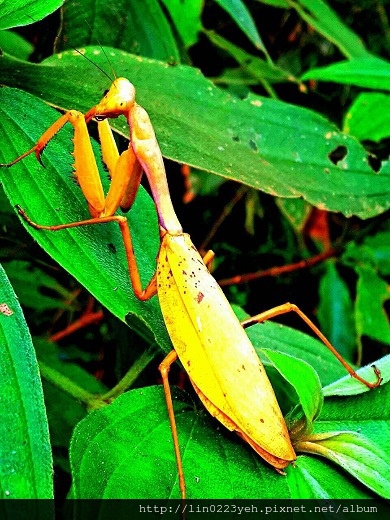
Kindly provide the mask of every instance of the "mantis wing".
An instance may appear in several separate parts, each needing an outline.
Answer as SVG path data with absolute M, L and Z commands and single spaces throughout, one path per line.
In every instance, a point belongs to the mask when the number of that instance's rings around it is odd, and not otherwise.
M 230 430 L 234 430 L 250 444 L 261 456 L 276 468 L 282 469 L 296 458 L 289 436 L 286 425 L 267 375 L 249 339 L 217 283 L 211 275 L 187 234 L 173 235 L 166 234 L 163 238 L 158 259 L 157 279 L 159 300 L 166 325 L 178 356 L 188 374 L 195 389 L 208 411 Z

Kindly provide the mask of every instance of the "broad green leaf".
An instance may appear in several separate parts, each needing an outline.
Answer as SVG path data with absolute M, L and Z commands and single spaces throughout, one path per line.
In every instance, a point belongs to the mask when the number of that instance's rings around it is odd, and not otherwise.
M 334 10 L 323 0 L 287 0 L 288 5 L 296 9 L 298 13 L 307 23 L 311 25 L 326 38 L 335 44 L 344 55 L 349 58 L 359 58 L 369 55 L 368 51 L 366 50 L 362 41 L 348 26 L 343 23 Z
M 390 95 L 381 93 L 361 93 L 355 100 L 345 115 L 343 129 L 347 133 L 353 135 L 360 140 L 368 140 L 379 141 L 390 136 L 390 124 L 388 116 L 390 109 Z
M 382 383 L 381 386 L 362 394 L 340 397 L 341 396 L 327 397 L 325 399 L 320 418 L 315 422 L 315 433 L 325 433 L 329 431 L 353 431 L 358 432 L 376 444 L 389 454 L 389 446 L 388 441 L 390 433 L 390 386 L 388 382 L 389 376 L 383 369 L 386 382 Z M 324 388 L 324 394 L 328 393 L 328 388 Z
M 82 10 L 76 2 L 67 2 L 63 14 L 62 31 L 61 36 L 64 40 L 58 40 L 58 48 L 66 50 L 70 47 L 64 42 L 69 42 L 73 48 L 78 49 L 91 44 L 97 44 L 114 47 L 134 54 L 170 62 L 180 62 L 180 55 L 171 28 L 158 0 L 121 0 L 111 3 L 101 0 L 84 0 Z M 104 69 L 108 70 L 110 77 L 114 76 L 110 70 L 110 56 L 108 55 Z
M 304 227 L 311 212 L 312 208 L 308 203 L 301 199 L 297 199 L 277 198 L 276 203 L 282 213 L 287 219 L 290 223 L 294 230 L 301 233 Z
M 45 398 L 47 405 L 47 413 L 49 424 L 51 443 L 53 447 L 59 447 L 68 449 L 72 433 L 74 428 L 79 421 L 84 418 L 87 413 L 85 402 L 84 404 L 67 394 L 64 388 L 60 388 L 51 381 L 43 379 L 43 387 Z M 64 351 L 61 351 L 57 345 L 51 342 L 41 340 L 37 338 L 34 341 L 36 347 L 39 364 L 42 366 L 42 372 L 44 377 L 46 367 L 69 379 L 72 383 L 77 385 L 83 390 L 92 394 L 103 394 L 108 390 L 102 383 L 78 365 L 66 358 Z
M 356 264 L 355 269 L 359 276 L 356 289 L 357 293 L 355 308 L 356 318 L 356 325 L 359 336 L 365 335 L 384 343 L 390 344 L 390 320 L 383 305 L 390 299 L 389 285 L 385 280 L 378 276 L 377 272 L 370 266 Z
M 164 155 L 169 158 L 233 179 L 266 192 L 285 197 L 301 197 L 319 207 L 365 218 L 382 212 L 390 206 L 389 164 L 384 165 L 380 173 L 375 173 L 368 164 L 365 151 L 355 139 L 341 133 L 330 123 L 314 112 L 277 101 L 253 96 L 239 100 L 214 87 L 194 69 L 184 66 L 170 67 L 162 63 L 144 59 L 112 50 L 110 60 L 118 75 L 130 77 L 136 86 L 139 103 L 148 110 Z M 25 87 L 57 105 L 85 110 L 98 100 L 107 86 L 106 79 L 81 56 L 63 52 L 39 66 L 15 61 L 5 57 L 0 62 L 0 72 L 9 85 Z M 90 49 L 86 53 L 98 64 L 106 67 L 106 61 L 100 49 Z M 331 159 L 331 152 L 341 148 L 347 155 L 335 165 Z M 114 126 L 126 133 L 122 121 L 115 121 Z M 23 110 L 12 110 L 12 118 L 21 117 Z M 11 97 L 10 102 L 14 108 L 17 102 L 3 89 L 2 95 Z
M 303 81 L 311 79 L 333 82 L 350 85 L 353 85 L 365 88 L 385 90 L 386 91 L 390 89 L 390 85 L 389 81 L 390 75 L 390 66 L 389 62 L 375 56 L 370 55 L 352 59 L 348 61 L 343 61 L 324 67 L 311 69 L 305 73 L 301 78 Z
M 263 51 L 267 57 L 268 53 L 258 32 L 252 16 L 244 3 L 240 0 L 214 0 L 218 5 L 228 13 L 249 39 L 258 49 Z
M 289 8 L 288 0 L 258 0 L 259 2 L 276 7 L 287 8 L 285 9 Z
M 390 498 L 390 457 L 389 452 L 385 453 L 379 446 L 360 434 L 355 432 L 328 432 L 320 434 L 309 436 L 301 443 L 300 441 L 295 447 L 299 450 L 325 457 L 339 465 L 345 470 L 369 488 L 384 498 Z
M 315 424 L 315 433 L 327 435 L 331 432 L 341 431 L 348 432 L 350 444 L 344 447 L 351 458 L 343 461 L 341 459 L 336 463 L 341 464 L 348 463 L 351 470 L 366 472 L 366 480 L 364 484 L 373 489 L 372 479 L 378 479 L 378 485 L 383 485 L 380 475 L 388 473 L 388 469 L 381 466 L 383 462 L 388 465 L 390 453 L 388 440 L 390 433 L 390 385 L 385 382 L 389 380 L 389 364 L 388 359 L 384 364 L 381 359 L 377 364 L 382 370 L 385 381 L 380 387 L 355 396 L 326 398 L 319 418 Z M 371 467 L 374 462 L 374 469 L 367 471 L 367 467 Z M 383 495 L 383 490 L 375 489 L 378 493 Z M 382 462 L 374 461 L 378 455 Z M 329 387 L 323 390 L 327 395 Z M 387 478 L 386 486 L 389 486 L 389 478 Z M 353 438 L 358 431 L 360 436 Z M 372 461 L 369 455 L 372 451 Z M 379 475 L 375 473 L 379 470 Z M 357 479 L 360 475 L 355 475 Z M 379 469 L 379 465 L 383 471 Z
M 53 497 L 52 462 L 47 421 L 39 372 L 34 350 L 29 332 L 17 299 L 2 268 L 0 267 L 0 434 L 2 440 L 0 446 L 0 478 L 1 498 L 27 499 L 49 499 Z
M 71 444 L 71 460 L 75 498 L 82 498 L 179 498 L 177 471 L 162 387 L 149 387 L 126 393 L 108 406 L 89 415 L 76 427 Z M 216 427 L 216 422 L 202 412 L 196 412 L 184 393 L 174 390 L 175 412 L 186 480 L 188 498 L 222 498 L 227 499 L 250 498 L 368 498 L 373 496 L 354 480 L 329 461 L 309 456 L 299 456 L 295 465 L 286 468 L 287 477 L 278 474 L 258 457 L 251 448 L 223 428 Z M 358 428 L 360 423 L 355 421 L 353 427 Z M 82 518 L 94 518 L 92 514 Z M 329 420 L 326 425 L 329 429 Z
M 349 375 L 347 375 L 339 380 L 327 385 L 323 390 L 325 396 L 337 395 L 340 396 L 356 395 L 369 392 L 378 392 L 380 388 L 369 391 L 367 387 Z M 380 372 L 383 379 L 382 385 L 390 381 L 390 355 L 388 355 L 375 362 L 375 366 Z M 371 382 L 375 382 L 375 375 L 371 364 L 357 370 L 357 373 L 362 377 Z
M 208 38 L 216 45 L 228 52 L 242 67 L 244 71 L 258 82 L 268 81 L 272 83 L 275 82 L 295 82 L 299 83 L 299 80 L 290 73 L 271 63 L 248 53 L 239 47 L 219 35 L 213 31 L 206 31 Z
M 356 264 L 360 264 L 369 265 L 384 276 L 390 275 L 390 231 L 383 230 L 385 231 L 380 231 L 374 235 L 366 237 L 363 242 L 358 244 L 354 242 L 349 243 L 345 252 L 342 257 L 342 261 L 347 265 L 354 268 Z
M 66 308 L 65 299 L 71 299 L 71 292 L 62 287 L 55 279 L 33 266 L 28 261 L 17 261 L 5 262 L 4 267 L 14 289 L 17 294 L 22 305 L 41 311 L 44 311 L 49 309 Z M 48 296 L 51 292 L 54 296 Z M 49 294 L 44 294 L 46 290 Z M 56 299 L 53 294 L 57 295 Z
M 2 51 L 12 55 L 20 59 L 27 60 L 32 52 L 33 50 L 33 46 L 18 34 L 11 31 L 5 30 L 0 30 L 0 47 Z
M 366 490 L 361 486 L 357 486 L 353 478 L 347 476 L 347 474 L 338 470 L 336 465 L 324 458 L 318 458 L 311 456 L 303 455 L 299 455 L 294 466 L 289 468 L 287 472 L 287 477 L 289 486 L 291 493 L 291 498 L 296 499 L 325 499 L 329 500 L 350 498 L 351 499 L 364 499 L 373 498 L 373 494 Z M 315 511 L 305 509 L 311 517 Z
M 303 361 L 279 352 L 263 349 L 263 353 L 269 358 L 277 369 L 295 390 L 299 398 L 299 402 L 302 408 L 307 423 L 311 424 L 319 414 L 321 410 L 323 402 L 323 398 L 320 381 L 318 375 L 312 367 Z
M 27 2 L 24 0 L 6 0 L 1 3 L 0 20 L 0 29 L 5 29 L 27 25 L 28 25 L 43 18 L 56 10 L 63 4 L 64 0 L 28 0 Z
M 198 34 L 202 29 L 201 17 L 203 6 L 203 0 L 161 0 L 168 11 L 172 20 L 175 24 L 175 28 L 179 34 L 186 48 L 189 47 L 198 41 Z
M 71 444 L 71 461 L 75 498 L 180 498 L 177 471 L 169 422 L 162 387 L 148 387 L 131 391 L 121 396 L 108 406 L 89 415 L 76 427 Z M 266 464 L 247 446 L 227 430 L 213 427 L 215 421 L 201 412 L 196 413 L 188 399 L 181 392 L 179 400 L 175 399 L 175 411 L 186 479 L 188 498 L 280 498 L 289 496 L 286 479 Z
M 321 278 L 320 289 L 320 302 L 317 316 L 321 326 L 321 330 L 328 339 L 344 358 L 350 361 L 354 360 L 357 343 L 356 342 L 356 333 L 354 319 L 354 308 L 348 288 L 344 280 L 340 277 L 336 268 L 333 262 L 327 262 L 325 275 Z

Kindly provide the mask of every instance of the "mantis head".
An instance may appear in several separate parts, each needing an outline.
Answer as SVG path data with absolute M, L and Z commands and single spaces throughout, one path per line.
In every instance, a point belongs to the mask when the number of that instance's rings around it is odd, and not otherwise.
M 85 120 L 88 121 L 94 117 L 98 120 L 102 120 L 108 118 L 115 118 L 121 115 L 127 115 L 131 110 L 134 105 L 136 92 L 135 88 L 131 82 L 125 78 L 116 78 L 111 85 L 111 86 L 103 98 L 98 104 L 91 108 L 85 116 Z

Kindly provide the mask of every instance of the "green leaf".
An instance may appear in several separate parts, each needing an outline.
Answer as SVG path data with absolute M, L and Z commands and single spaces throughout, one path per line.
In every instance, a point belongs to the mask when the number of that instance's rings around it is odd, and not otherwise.
M 369 54 L 362 41 L 348 26 L 343 23 L 334 10 L 332 10 L 326 2 L 322 0 L 287 0 L 288 5 L 296 9 L 298 13 L 306 22 L 312 26 L 325 37 L 336 45 L 343 54 L 349 58 L 358 58 L 366 56 Z
M 169 422 L 162 387 L 148 387 L 128 392 L 121 396 L 108 406 L 87 416 L 75 429 L 70 451 L 75 498 L 142 498 L 147 494 L 149 498 L 180 498 L 176 465 Z M 214 421 L 200 412 L 196 413 L 185 394 L 175 392 L 181 399 L 175 399 L 175 411 L 186 479 L 188 498 L 247 498 L 252 497 L 281 498 L 289 495 L 285 479 L 262 461 L 251 449 L 226 430 L 213 429 Z
M 334 82 L 343 84 L 359 86 L 359 87 L 384 90 L 390 90 L 390 85 L 389 81 L 390 75 L 390 63 L 373 55 L 340 62 L 325 67 L 309 69 L 301 78 L 303 81 L 311 79 Z
M 262 50 L 267 57 L 268 54 L 263 42 L 258 32 L 253 19 L 245 4 L 240 0 L 214 0 L 218 5 L 228 13 L 249 39 L 259 50 Z
M 79 421 L 84 418 L 87 412 L 86 406 L 69 395 L 64 390 L 54 385 L 53 382 L 43 379 L 43 385 L 50 431 L 50 438 L 53 447 L 59 447 L 68 449 L 72 433 L 74 428 Z M 43 375 L 45 375 L 44 369 L 48 367 L 53 370 L 66 377 L 75 384 L 86 391 L 92 394 L 103 394 L 108 390 L 102 383 L 75 363 L 66 358 L 65 352 L 61 350 L 55 343 L 41 340 L 37 338 L 34 341 L 36 347 L 38 360 L 43 367 Z
M 40 20 L 56 10 L 63 4 L 64 0 L 30 0 L 26 2 L 25 0 L 14 0 L 10 1 L 3 1 L 1 5 L 0 20 L 0 29 L 5 29 L 27 25 L 31 24 L 32 22 Z
M 355 269 L 359 276 L 357 284 L 357 293 L 355 310 L 356 314 L 356 325 L 359 336 L 365 335 L 384 343 L 390 344 L 390 321 L 383 305 L 390 299 L 389 285 L 385 280 L 378 276 L 377 272 L 369 266 L 356 264 Z
M 375 235 L 368 237 L 360 244 L 350 243 L 342 257 L 342 262 L 353 268 L 358 276 L 356 291 L 355 315 L 358 337 L 365 335 L 384 343 L 390 343 L 390 323 L 385 308 L 385 303 L 390 297 L 388 283 L 379 273 L 386 277 L 390 271 L 390 261 L 389 232 L 381 231 Z
M 62 287 L 55 279 L 25 261 L 13 261 L 4 263 L 4 268 L 22 305 L 41 311 L 51 309 L 64 308 L 67 306 L 63 300 L 71 297 L 71 292 Z M 53 293 L 52 297 L 45 294 L 45 290 Z M 57 298 L 53 297 L 56 292 Z
M 276 7 L 287 8 L 285 9 L 289 8 L 288 0 L 258 0 L 259 2 Z
M 363 242 L 358 244 L 354 242 L 349 243 L 345 252 L 342 257 L 342 261 L 347 265 L 354 268 L 358 264 L 367 265 L 376 270 L 384 276 L 390 275 L 390 231 L 383 230 L 374 235 L 366 237 Z
M 335 452 L 340 451 L 345 453 L 335 453 L 332 459 L 343 466 L 345 464 L 349 466 L 348 471 L 354 472 L 354 476 L 359 479 L 365 474 L 363 484 L 382 496 L 388 496 L 389 488 L 389 465 L 390 449 L 388 440 L 390 433 L 390 384 L 388 384 L 389 376 L 389 356 L 376 363 L 381 370 L 385 380 L 380 387 L 367 391 L 363 394 L 347 397 L 326 397 L 319 419 L 315 422 L 315 434 L 328 436 L 330 432 L 347 432 L 347 444 L 343 446 L 336 441 Z M 388 483 L 383 482 L 381 478 L 383 474 Z M 325 394 L 330 393 L 327 391 L 332 385 L 324 390 Z M 378 480 L 376 488 L 374 480 Z M 369 457 L 372 452 L 372 459 Z M 366 375 L 361 371 L 361 375 Z
M 299 398 L 299 402 L 302 408 L 307 423 L 311 424 L 319 414 L 321 410 L 323 402 L 323 398 L 320 381 L 318 376 L 314 369 L 308 364 L 303 361 L 279 352 L 263 349 L 263 353 L 269 358 L 277 369 L 295 390 Z
M 356 332 L 354 320 L 354 308 L 348 288 L 344 280 L 340 277 L 336 268 L 333 262 L 327 262 L 325 275 L 321 278 L 320 289 L 320 302 L 317 316 L 320 323 L 321 330 L 324 334 L 343 357 L 350 361 L 354 359 L 357 345 L 356 340 Z
M 348 478 L 346 474 L 341 473 L 332 463 L 323 458 L 321 459 L 304 455 L 299 455 L 293 467 L 288 468 L 287 475 L 289 485 L 291 492 L 291 498 L 296 499 L 327 499 L 329 500 L 350 498 L 351 499 L 365 499 L 372 498 L 372 493 L 366 492 L 362 486 L 357 487 L 352 478 Z M 312 511 L 307 511 L 310 515 Z
M 355 139 L 341 133 L 330 123 L 314 112 L 277 101 L 253 96 L 239 100 L 216 88 L 192 68 L 184 66 L 168 67 L 162 63 L 143 59 L 112 50 L 110 60 L 118 75 L 131 78 L 136 86 L 139 103 L 149 111 L 164 156 L 218 174 L 272 194 L 287 197 L 302 197 L 319 207 L 365 218 L 381 213 L 390 206 L 389 188 L 390 164 L 385 164 L 378 175 L 369 167 L 365 151 Z M 23 86 L 59 106 L 85 110 L 100 98 L 107 85 L 106 79 L 81 56 L 63 52 L 39 66 L 15 61 L 5 57 L 0 61 L 0 72 L 9 84 Z M 2 108 L 7 109 L 6 98 L 12 107 L 12 114 L 3 117 L 19 118 L 25 113 L 22 109 L 14 112 L 20 98 L 12 99 L 13 94 L 2 88 Z M 89 49 L 85 54 L 103 67 L 107 64 L 100 49 Z M 335 165 L 331 159 L 331 152 L 341 148 L 347 155 Z M 123 121 L 114 121 L 112 125 L 124 132 Z M 11 153 L 7 160 L 15 156 Z
M 206 34 L 211 42 L 228 52 L 242 67 L 244 71 L 258 82 L 268 81 L 272 83 L 275 82 L 301 82 L 290 73 L 271 63 L 248 53 L 219 35 L 213 31 L 205 31 Z M 218 77 L 219 81 L 221 81 L 221 77 Z
M 390 110 L 390 95 L 379 93 L 362 93 L 359 94 L 346 114 L 344 120 L 343 130 L 361 140 L 369 140 L 378 141 L 390 135 L 390 123 L 387 115 Z
M 142 498 L 147 494 L 148 498 L 179 498 L 177 471 L 162 387 L 149 387 L 128 392 L 106 407 L 90 414 L 75 429 L 70 448 L 75 498 Z M 215 421 L 200 411 L 195 412 L 185 393 L 174 389 L 174 404 L 187 487 L 187 498 L 220 498 L 229 499 L 250 498 L 371 498 L 370 494 L 357 485 L 353 478 L 346 475 L 325 459 L 319 460 L 310 456 L 299 456 L 295 464 L 286 468 L 287 478 L 278 474 L 258 457 L 249 446 L 241 442 L 238 437 L 217 426 Z M 350 419 L 357 402 L 348 408 L 343 403 L 338 409 L 344 419 Z M 321 426 L 328 428 L 339 423 L 329 415 Z M 366 425 L 367 420 L 359 418 L 350 424 L 355 429 Z M 370 423 L 374 427 L 379 422 L 371 419 Z M 379 454 L 378 446 L 373 446 L 374 453 Z M 348 398 L 344 401 L 355 401 L 355 398 Z
M 68 49 L 66 42 L 70 43 L 73 48 L 81 48 L 90 44 L 97 44 L 114 47 L 135 54 L 170 62 L 180 62 L 180 55 L 171 28 L 158 0 L 119 0 L 114 3 L 109 3 L 104 0 L 84 0 L 82 10 L 76 2 L 67 2 L 63 17 L 61 39 L 58 43 L 58 49 Z M 105 69 L 109 68 L 111 59 L 109 53 L 106 59 Z M 106 30 L 109 26 L 113 30 Z
M 349 375 L 346 376 L 337 381 L 326 386 L 323 390 L 325 396 L 337 395 L 339 396 L 356 395 L 371 391 L 367 387 Z M 388 355 L 375 362 L 375 366 L 380 372 L 383 379 L 382 385 L 390 380 L 390 355 Z M 375 382 L 375 375 L 371 364 L 369 365 L 357 370 L 358 375 L 371 382 Z M 379 390 L 375 389 L 375 393 Z
M 162 0 L 163 4 L 169 12 L 171 18 L 175 25 L 175 27 L 181 38 L 186 48 L 197 42 L 198 38 L 198 34 L 202 29 L 201 17 L 203 6 L 203 0 L 191 0 L 187 1 L 179 0 Z
M 341 466 L 344 469 L 369 488 L 384 498 L 390 498 L 390 458 L 389 453 L 386 453 L 377 445 L 358 433 L 354 432 L 328 432 L 320 434 L 309 436 L 301 443 L 300 441 L 296 446 L 297 450 L 308 452 L 325 457 Z
M 315 432 L 342 431 L 348 430 L 360 433 L 389 453 L 388 441 L 390 433 L 390 386 L 388 383 L 389 376 L 387 368 L 387 374 L 384 372 L 386 382 L 382 383 L 381 386 L 362 394 L 340 397 L 341 396 L 326 397 L 320 418 L 315 422 Z M 327 394 L 327 388 L 325 388 L 323 393 Z
M 297 199 L 277 198 L 275 202 L 284 216 L 289 222 L 293 228 L 296 232 L 301 233 L 303 230 L 308 218 L 312 211 L 312 207 L 302 199 Z
M 0 47 L 2 51 L 12 55 L 20 59 L 28 60 L 29 57 L 33 50 L 33 46 L 18 34 L 11 31 L 3 30 L 5 31 L 0 31 Z
M 26 323 L 16 297 L 2 268 L 0 267 L 0 412 L 1 419 L 0 426 L 1 443 L 0 448 L 1 467 L 0 472 L 1 498 L 30 499 L 48 499 L 53 497 L 52 462 L 47 421 L 40 378 L 34 350 Z

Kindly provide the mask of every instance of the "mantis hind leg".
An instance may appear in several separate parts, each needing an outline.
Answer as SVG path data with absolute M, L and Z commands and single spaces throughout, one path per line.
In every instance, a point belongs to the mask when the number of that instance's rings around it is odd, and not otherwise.
M 184 500 L 186 496 L 186 490 L 184 474 L 181 457 L 176 424 L 171 393 L 168 376 L 171 365 L 176 361 L 178 357 L 175 351 L 173 349 L 164 359 L 158 367 L 162 377 L 164 390 L 168 412 L 172 435 L 178 471 L 179 481 L 179 485 L 182 499 Z
M 208 269 L 211 270 L 212 265 L 215 255 L 215 254 L 212 250 L 208 250 L 206 254 L 203 257 L 203 261 Z
M 242 326 L 246 328 L 257 323 L 260 323 L 277 316 L 291 312 L 295 312 L 310 328 L 324 344 L 334 355 L 344 367 L 352 377 L 371 389 L 379 386 L 382 380 L 379 370 L 373 365 L 373 369 L 377 379 L 373 384 L 357 374 L 355 370 L 351 367 L 337 351 L 335 348 L 318 328 L 300 308 L 294 304 L 286 303 L 285 304 L 275 307 L 256 315 L 241 322 Z

